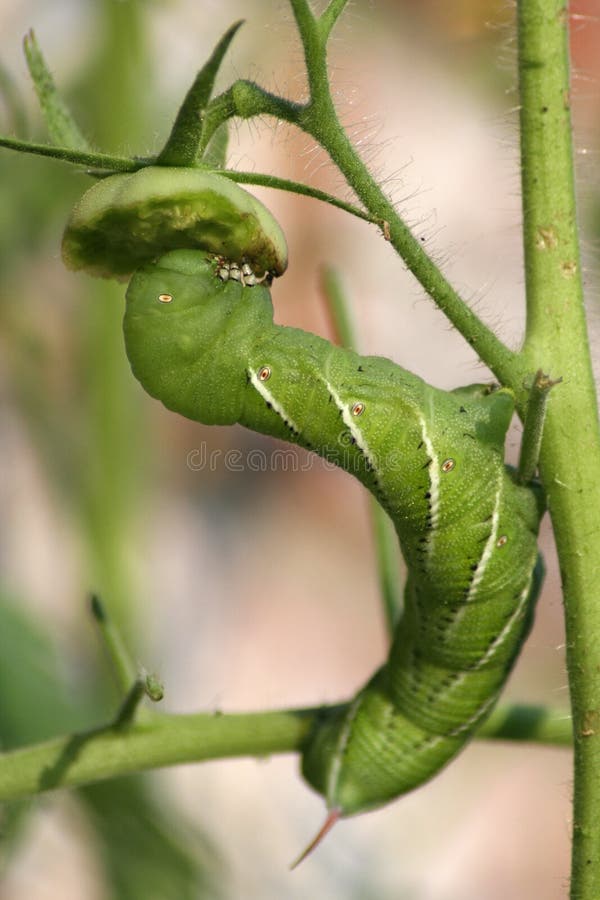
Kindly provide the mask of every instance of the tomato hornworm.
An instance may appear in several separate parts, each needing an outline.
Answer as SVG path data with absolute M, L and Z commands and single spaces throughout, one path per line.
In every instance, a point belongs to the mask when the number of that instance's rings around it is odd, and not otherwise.
M 540 490 L 521 483 L 504 461 L 504 442 L 516 402 L 510 389 L 475 384 L 449 392 L 437 389 L 385 358 L 359 355 L 302 330 L 275 325 L 268 283 L 286 268 L 287 254 L 283 235 L 263 206 L 222 176 L 193 170 L 150 168 L 132 175 L 113 176 L 97 184 L 76 208 L 62 243 L 67 264 L 99 274 L 123 276 L 132 272 L 123 329 L 131 368 L 147 392 L 173 411 L 206 424 L 239 424 L 312 450 L 357 477 L 386 510 L 394 524 L 408 569 L 404 607 L 387 660 L 347 706 L 325 711 L 305 743 L 302 764 L 304 776 L 326 798 L 331 820 L 382 805 L 429 779 L 458 753 L 493 707 L 528 632 L 542 574 L 536 539 L 544 506 Z

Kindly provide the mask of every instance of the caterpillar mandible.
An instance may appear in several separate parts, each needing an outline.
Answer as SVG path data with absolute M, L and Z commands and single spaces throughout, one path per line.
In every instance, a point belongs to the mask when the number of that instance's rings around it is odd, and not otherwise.
M 391 516 L 408 568 L 405 603 L 388 659 L 347 707 L 325 714 L 305 743 L 302 761 L 303 776 L 325 797 L 331 820 L 380 806 L 428 780 L 456 755 L 491 710 L 529 629 L 541 578 L 536 536 L 544 509 L 539 491 L 519 484 L 504 460 L 504 440 L 515 406 L 511 391 L 478 384 L 448 392 L 436 389 L 384 357 L 364 357 L 302 330 L 274 325 L 270 291 L 259 276 L 276 274 L 285 268 L 285 241 L 263 206 L 259 220 L 259 252 L 229 235 L 237 201 L 246 210 L 245 192 L 231 184 L 220 194 L 222 178 L 204 174 L 200 192 L 216 191 L 217 200 L 203 209 L 179 193 L 163 224 L 160 213 L 169 207 L 165 181 L 175 184 L 181 172 L 159 173 L 160 212 L 149 216 L 148 191 L 154 172 L 125 177 L 127 199 L 113 214 L 114 191 L 123 195 L 123 180 L 114 189 L 108 179 L 96 186 L 92 203 L 84 199 L 67 229 L 64 245 L 70 264 L 121 275 L 136 268 L 142 256 L 147 260 L 134 273 L 128 288 L 124 327 L 126 350 L 134 374 L 149 394 L 173 411 L 206 424 L 239 424 L 313 450 L 357 477 Z M 135 211 L 130 246 L 108 247 L 103 233 L 116 219 L 124 224 Z M 203 249 L 173 249 L 156 259 L 162 249 L 173 247 L 184 233 L 184 245 Z M 229 213 L 221 216 L 220 198 Z

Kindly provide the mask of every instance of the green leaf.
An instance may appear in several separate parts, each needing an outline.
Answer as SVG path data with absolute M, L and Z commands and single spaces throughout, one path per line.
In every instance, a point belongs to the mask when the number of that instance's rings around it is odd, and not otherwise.
M 193 166 L 196 161 L 203 131 L 203 114 L 210 99 L 219 68 L 233 38 L 243 22 L 239 21 L 230 27 L 218 43 L 210 58 L 198 73 L 181 106 L 167 142 L 157 159 L 157 164 L 168 166 Z
M 79 794 L 86 806 L 99 843 L 99 850 L 104 863 L 104 872 L 111 886 L 115 900 L 138 900 L 142 898 L 159 898 L 163 900 L 196 900 L 200 897 L 209 896 L 216 899 L 219 895 L 217 888 L 219 863 L 215 850 L 199 832 L 178 815 L 176 819 L 168 803 L 149 794 L 147 781 L 135 776 L 80 788 Z
M 33 29 L 24 38 L 24 50 L 30 74 L 33 81 L 38 98 L 51 140 L 69 149 L 85 151 L 90 149 L 88 142 L 81 132 L 66 104 L 56 89 L 52 76 L 46 64 L 36 40 Z
M 163 900 L 196 900 L 201 896 L 219 897 L 211 873 L 216 874 L 215 852 L 196 828 L 164 798 L 158 799 L 151 793 L 148 779 L 136 777 L 119 779 L 79 789 L 77 793 L 95 829 L 106 877 L 111 886 L 114 900 L 138 900 L 141 896 Z M 38 741 L 81 724 L 84 697 L 73 700 L 73 691 L 67 689 L 61 674 L 56 652 L 50 640 L 24 610 L 0 595 L 0 746 L 6 749 Z M 10 858 L 11 851 L 19 839 L 26 814 L 36 808 L 30 800 L 4 804 L 0 810 L 1 868 Z M 97 708 L 96 697 L 88 697 L 86 708 Z

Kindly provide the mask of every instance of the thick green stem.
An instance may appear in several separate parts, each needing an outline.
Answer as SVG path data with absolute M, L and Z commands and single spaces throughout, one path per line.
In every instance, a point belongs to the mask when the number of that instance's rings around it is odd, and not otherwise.
M 14 799 L 61 787 L 73 786 L 154 768 L 201 760 L 239 756 L 261 756 L 298 749 L 313 720 L 314 712 L 293 711 L 283 712 L 232 715 L 210 714 L 160 716 L 122 728 L 117 725 L 47 741 L 40 744 L 13 751 L 0 756 L 0 800 Z
M 121 721 L 108 727 L 57 738 L 0 755 L 0 801 L 12 800 L 58 788 L 75 786 L 154 768 L 227 757 L 262 757 L 275 753 L 298 752 L 322 708 L 242 714 L 209 713 L 185 715 L 157 715 L 124 727 Z M 497 709 L 482 730 L 481 737 L 546 743 L 568 747 L 570 740 L 569 724 L 563 713 L 542 708 L 516 706 Z
M 563 0 L 520 0 L 518 8 L 523 208 L 528 320 L 524 354 L 532 369 L 542 367 L 554 377 L 562 377 L 563 383 L 551 391 L 540 459 L 540 471 L 548 500 L 558 551 L 565 604 L 567 651 L 575 746 L 572 899 L 595 900 L 600 896 L 600 661 L 600 431 L 598 425 L 597 404 L 583 304 L 573 180 L 573 162 L 569 100 L 568 33 L 567 10 Z

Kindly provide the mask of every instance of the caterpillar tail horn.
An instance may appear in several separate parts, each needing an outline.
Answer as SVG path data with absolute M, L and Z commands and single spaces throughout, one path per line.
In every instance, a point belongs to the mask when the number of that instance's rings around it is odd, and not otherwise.
M 335 808 L 329 812 L 323 825 L 316 835 L 298 857 L 290 866 L 290 870 L 294 870 L 318 847 L 325 837 L 341 817 L 341 809 Z

